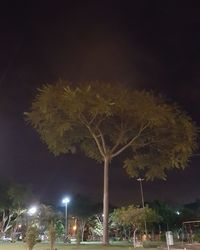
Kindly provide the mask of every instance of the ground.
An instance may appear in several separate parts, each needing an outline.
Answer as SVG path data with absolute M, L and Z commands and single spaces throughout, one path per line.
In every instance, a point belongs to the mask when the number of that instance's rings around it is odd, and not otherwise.
M 114 250 L 131 250 L 133 249 L 132 246 L 125 244 L 118 244 L 112 245 L 108 247 L 105 247 L 100 244 L 87 244 L 78 246 L 76 245 L 57 244 L 56 247 L 57 250 L 77 250 L 75 249 L 84 250 L 101 250 L 105 249 Z M 28 249 L 26 244 L 24 243 L 0 243 L 0 250 L 26 250 Z M 39 243 L 32 249 L 35 250 L 50 250 L 50 245 L 46 243 Z
M 54 247 L 58 250 L 134 250 L 133 246 L 132 245 L 117 243 L 111 245 L 107 247 L 103 246 L 100 244 L 95 244 L 91 243 L 89 244 L 82 244 L 78 246 L 74 244 L 67 244 L 69 245 L 63 244 L 58 244 Z M 16 242 L 18 243 L 4 243 L 0 242 L 0 250 L 28 250 L 27 245 L 24 243 Z M 185 250 L 183 249 L 192 250 L 200 250 L 200 244 L 191 244 L 187 245 L 179 244 L 169 248 L 171 249 L 169 250 Z M 32 249 L 35 250 L 50 250 L 50 245 L 46 243 L 39 243 Z M 166 245 L 162 245 L 162 247 L 156 248 L 152 248 L 152 246 L 148 246 L 151 248 L 145 248 L 139 247 L 135 249 L 142 250 L 167 250 L 167 249 Z

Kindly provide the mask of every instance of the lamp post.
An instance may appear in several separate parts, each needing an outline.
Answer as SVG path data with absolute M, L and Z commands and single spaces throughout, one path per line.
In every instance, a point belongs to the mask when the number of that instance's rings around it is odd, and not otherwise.
M 68 215 L 67 210 L 68 204 L 70 201 L 71 200 L 67 197 L 65 197 L 62 201 L 62 202 L 65 206 L 65 226 L 66 238 L 68 235 Z
M 144 181 L 144 179 L 143 178 L 139 178 L 137 180 L 140 184 L 140 188 L 141 196 L 142 206 L 145 213 L 144 197 L 143 190 L 142 181 Z M 145 232 L 147 236 L 147 231 L 146 218 L 144 218 L 144 222 Z

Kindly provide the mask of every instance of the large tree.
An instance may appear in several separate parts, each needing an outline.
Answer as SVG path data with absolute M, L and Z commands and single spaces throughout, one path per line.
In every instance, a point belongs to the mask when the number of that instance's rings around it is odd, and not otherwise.
M 101 82 L 88 82 L 77 85 L 60 80 L 56 84 L 50 85 L 45 85 L 39 90 L 30 110 L 31 111 L 25 114 L 27 119 L 40 135 L 42 140 L 46 143 L 50 151 L 56 155 L 69 153 L 81 149 L 88 157 L 104 163 L 104 184 L 103 207 L 104 220 L 103 225 L 104 230 L 103 237 L 103 243 L 108 244 L 108 211 L 109 193 L 108 189 L 109 177 L 109 167 L 112 159 L 120 155 L 125 156 L 124 161 L 124 167 L 130 176 L 138 176 L 142 172 L 146 179 L 162 178 L 166 178 L 166 170 L 174 168 L 183 168 L 188 164 L 188 159 L 192 154 L 195 147 L 196 133 L 196 129 L 189 116 L 179 110 L 178 106 L 167 103 L 161 96 L 157 96 L 150 92 L 134 90 L 119 84 L 109 84 Z M 128 154 L 122 154 L 125 150 Z

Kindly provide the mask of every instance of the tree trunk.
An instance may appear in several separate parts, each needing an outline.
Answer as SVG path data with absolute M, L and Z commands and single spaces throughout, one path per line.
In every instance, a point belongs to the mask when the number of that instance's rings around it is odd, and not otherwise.
M 50 244 L 50 249 L 53 250 L 54 250 L 54 243 L 51 239 Z
M 136 247 L 136 233 L 137 229 L 138 228 L 134 229 L 133 236 L 133 245 L 135 249 Z
M 109 205 L 109 158 L 107 157 L 105 157 L 104 162 L 104 182 L 103 199 L 103 243 L 104 245 L 108 245 L 109 244 L 108 229 L 108 223 Z
M 84 239 L 84 232 L 86 221 L 82 220 L 81 223 L 81 240 L 83 243 Z

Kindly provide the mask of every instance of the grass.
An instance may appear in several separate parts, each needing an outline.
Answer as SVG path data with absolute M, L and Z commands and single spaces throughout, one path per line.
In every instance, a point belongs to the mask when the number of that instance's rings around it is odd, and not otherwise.
M 122 242 L 115 242 L 106 247 L 107 246 L 104 246 L 100 243 L 88 242 L 80 245 L 72 244 L 57 243 L 55 247 L 58 250 L 134 250 L 133 245 L 120 241 Z M 20 242 L 12 243 L 8 243 L 0 242 L 0 250 L 27 250 L 28 248 L 26 244 L 27 243 Z M 147 249 L 149 248 L 151 250 L 156 249 L 160 244 L 161 246 L 161 242 L 147 242 L 144 246 L 145 248 L 140 247 L 136 249 L 143 250 Z M 34 250 L 50 250 L 50 244 L 48 243 L 37 243 L 33 249 Z
M 100 250 L 108 249 L 109 250 L 133 250 L 133 247 L 130 245 L 123 243 L 116 243 L 111 245 L 107 247 L 103 246 L 100 244 L 91 244 L 93 243 L 87 244 L 82 244 L 78 246 L 78 245 L 67 244 L 59 243 L 61 244 L 56 244 L 56 246 L 57 250 Z M 0 242 L 0 250 L 26 250 L 28 249 L 26 243 L 19 242 L 15 243 L 4 243 Z M 34 250 L 50 250 L 50 245 L 47 243 L 37 243 L 33 249 Z

